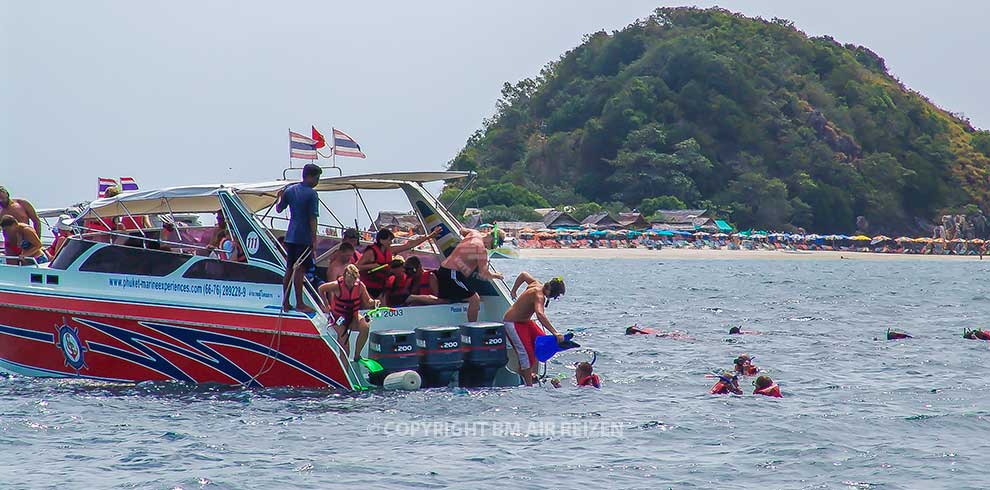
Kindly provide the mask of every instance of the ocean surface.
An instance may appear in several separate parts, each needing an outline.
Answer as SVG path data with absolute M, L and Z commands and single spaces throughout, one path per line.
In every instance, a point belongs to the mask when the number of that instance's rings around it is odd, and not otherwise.
M 547 310 L 556 325 L 573 329 L 583 348 L 558 355 L 548 373 L 574 375 L 566 366 L 598 352 L 595 367 L 605 381 L 601 390 L 574 387 L 569 378 L 561 389 L 436 390 L 348 395 L 286 389 L 246 389 L 158 384 L 120 385 L 13 377 L 0 379 L 0 489 L 69 488 L 237 489 L 246 488 L 439 488 L 598 489 L 602 488 L 983 489 L 990 487 L 986 466 L 990 453 L 990 343 L 961 339 L 964 327 L 990 326 L 990 260 L 867 260 L 573 260 L 497 261 L 508 278 L 523 269 L 543 278 L 564 275 L 568 293 Z M 782 386 L 783 399 L 752 396 L 751 377 L 741 381 L 745 396 L 711 396 L 709 372 L 731 366 L 733 357 L 745 351 Z M 684 331 L 694 340 L 623 335 L 625 327 L 634 323 L 655 329 Z M 907 341 L 877 341 L 891 325 L 917 336 Z M 761 334 L 730 337 L 726 333 L 733 324 Z

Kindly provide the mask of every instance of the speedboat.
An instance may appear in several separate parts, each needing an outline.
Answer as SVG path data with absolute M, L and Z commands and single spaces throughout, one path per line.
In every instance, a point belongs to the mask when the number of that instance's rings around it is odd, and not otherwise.
M 278 190 L 291 182 L 283 180 L 256 184 L 200 185 L 128 192 L 91 202 L 74 222 L 75 231 L 62 242 L 50 264 L 0 265 L 0 370 L 24 376 L 79 378 L 121 382 L 170 381 L 255 386 L 292 386 L 358 390 L 368 388 L 367 372 L 348 359 L 325 315 L 281 311 L 286 256 L 278 239 L 279 231 L 262 224 L 271 217 Z M 412 172 L 322 178 L 316 190 L 320 192 L 401 189 L 427 229 L 443 228 L 435 240 L 437 262 L 451 253 L 461 239 L 458 222 L 426 188 L 425 183 L 466 177 L 467 172 Z M 85 224 L 147 215 L 159 222 L 176 223 L 170 215 L 222 213 L 229 235 L 243 253 L 234 258 L 211 255 L 205 245 L 218 229 L 175 226 L 117 231 L 111 225 L 95 231 Z M 467 307 L 463 303 L 395 308 L 371 324 L 373 330 L 464 324 Z M 478 284 L 482 300 L 481 321 L 500 321 L 510 302 L 504 282 Z M 512 361 L 496 375 L 495 385 L 516 385 L 520 381 Z M 310 307 L 320 310 L 315 288 L 307 280 L 303 297 Z

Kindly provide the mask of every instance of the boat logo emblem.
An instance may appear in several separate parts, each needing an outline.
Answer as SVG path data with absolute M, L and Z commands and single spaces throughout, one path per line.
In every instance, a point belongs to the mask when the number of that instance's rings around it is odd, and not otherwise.
M 249 255 L 254 255 L 258 252 L 260 244 L 260 236 L 254 231 L 250 231 L 245 240 L 246 244 L 246 248 Z
M 84 353 L 89 350 L 85 348 L 79 338 L 77 328 L 73 328 L 67 325 L 57 326 L 56 346 L 60 348 L 65 358 L 65 364 L 75 369 L 77 373 L 82 369 L 87 367 L 84 358 Z

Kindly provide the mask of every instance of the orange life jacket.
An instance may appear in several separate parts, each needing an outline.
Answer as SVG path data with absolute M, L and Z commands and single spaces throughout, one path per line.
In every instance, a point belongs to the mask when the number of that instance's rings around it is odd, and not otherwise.
M 361 280 L 368 288 L 377 289 L 384 289 L 388 277 L 389 277 L 387 268 L 392 260 L 392 253 L 390 249 L 384 253 L 377 244 L 372 244 L 365 250 L 365 254 L 370 252 L 374 254 L 375 262 L 378 266 L 385 266 L 385 267 L 373 273 L 366 272 L 361 272 Z
M 578 386 L 592 386 L 596 388 L 600 388 L 600 380 L 596 373 L 590 375 L 580 379 L 577 383 Z
M 331 297 L 331 312 L 338 318 L 344 318 L 345 324 L 349 322 L 359 310 L 361 305 L 361 296 L 360 292 L 361 280 L 355 281 L 354 285 L 350 290 L 346 289 L 346 285 L 343 277 L 337 278 L 338 292 Z
M 735 393 L 734 389 L 732 385 L 720 379 L 711 389 L 710 392 L 712 394 L 728 394 Z
M 766 388 L 754 390 L 753 395 L 761 395 L 780 398 L 782 397 L 778 384 L 774 383 L 772 385 Z

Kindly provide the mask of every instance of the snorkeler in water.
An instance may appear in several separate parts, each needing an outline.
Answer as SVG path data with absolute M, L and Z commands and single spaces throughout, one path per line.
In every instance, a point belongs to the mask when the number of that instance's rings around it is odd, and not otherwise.
M 718 380 L 710 390 L 710 394 L 734 394 L 741 395 L 742 391 L 739 386 L 738 382 L 738 378 L 734 373 L 728 372 L 724 372 L 715 376 L 717 376 Z
M 755 395 L 762 395 L 772 397 L 781 398 L 782 396 L 779 386 L 768 376 L 761 375 L 754 382 L 755 389 L 753 393 Z
M 742 354 L 734 360 L 734 371 L 737 375 L 750 376 L 756 375 L 760 370 L 752 362 L 752 357 L 747 354 Z

